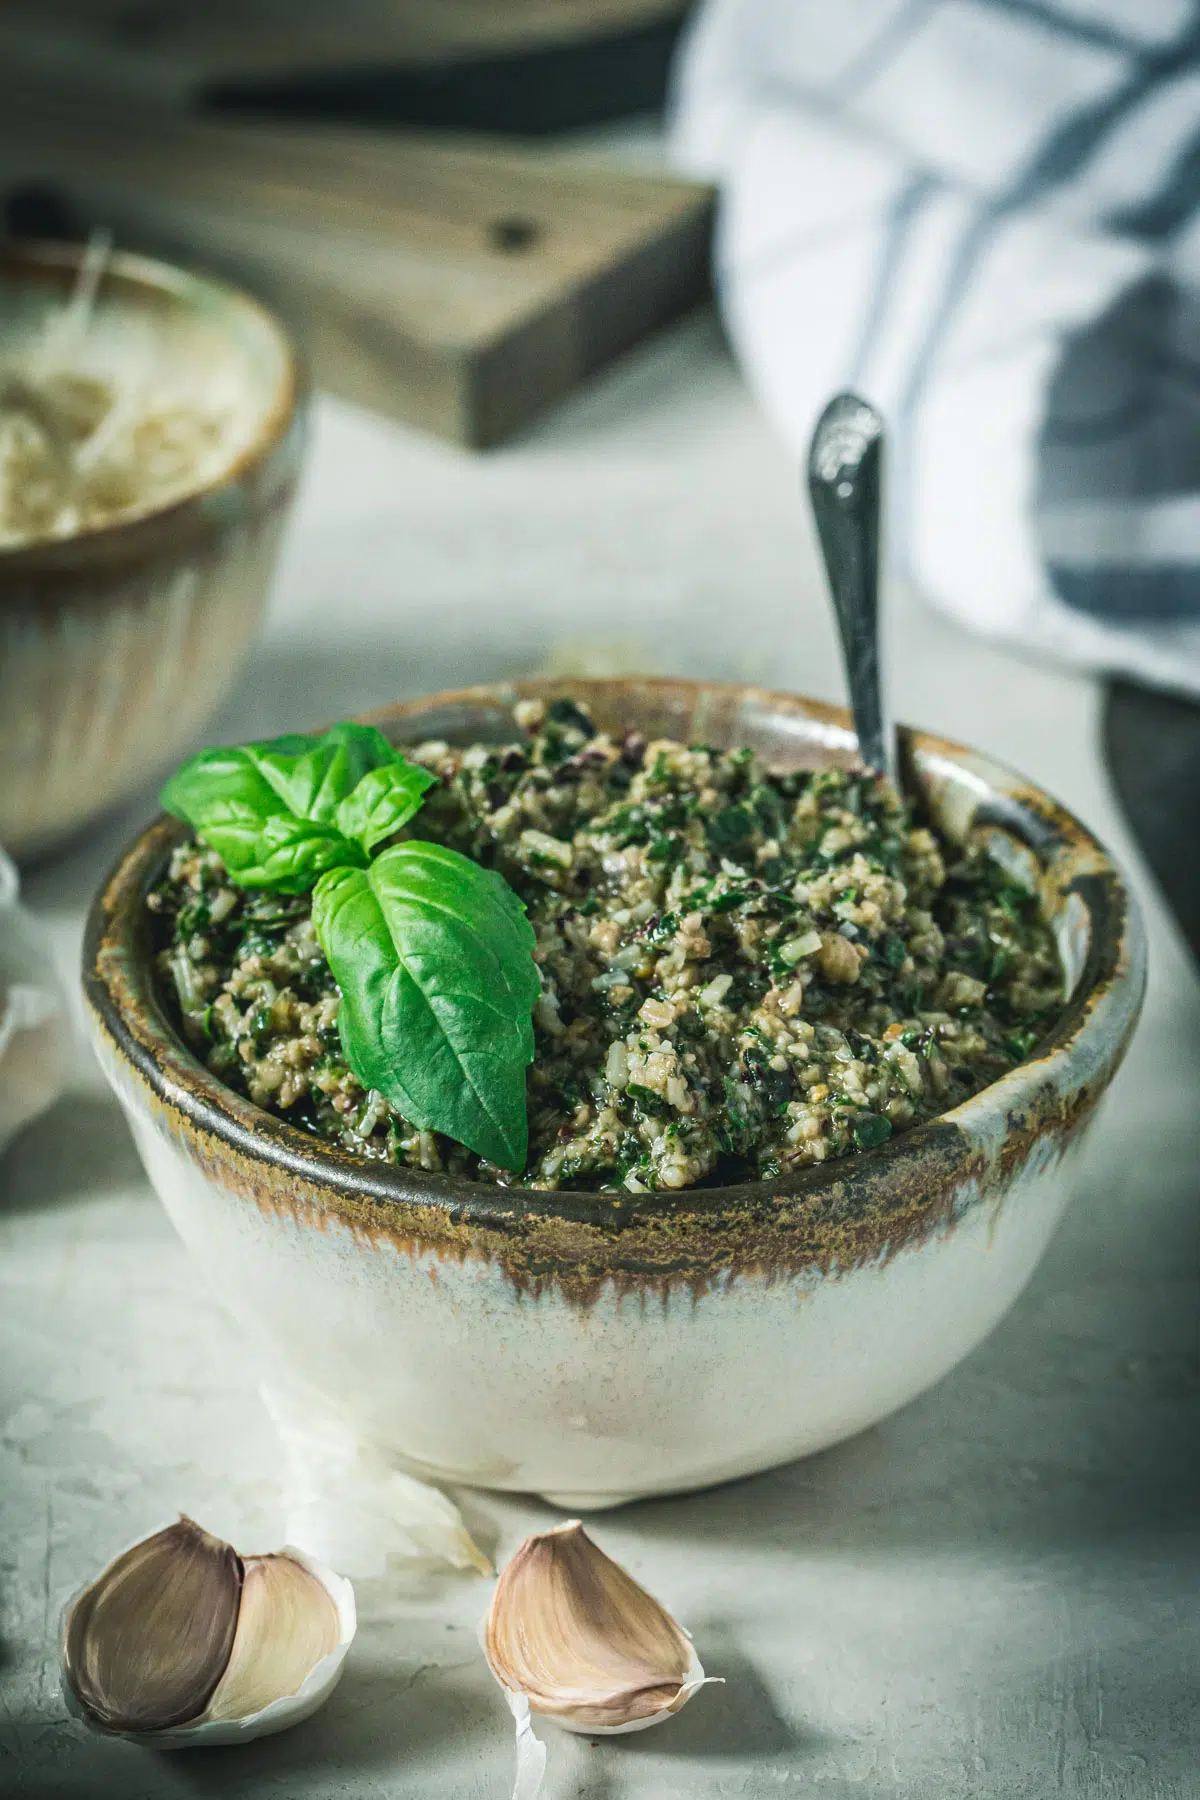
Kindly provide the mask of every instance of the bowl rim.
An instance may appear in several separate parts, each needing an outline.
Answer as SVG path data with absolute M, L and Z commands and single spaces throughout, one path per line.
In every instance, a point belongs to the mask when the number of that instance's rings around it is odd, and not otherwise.
M 134 560 L 164 541 L 208 531 L 228 523 L 227 501 L 242 486 L 258 486 L 266 478 L 304 411 L 310 392 L 310 373 L 306 361 L 280 316 L 253 294 L 221 277 L 127 249 L 110 250 L 101 280 L 127 290 L 165 295 L 193 308 L 199 296 L 214 297 L 225 310 L 251 322 L 273 340 L 281 356 L 279 376 L 269 400 L 257 417 L 250 440 L 207 482 L 162 505 L 60 538 L 44 538 L 0 549 L 0 582 L 36 574 L 69 572 L 83 565 Z M 23 274 L 56 277 L 79 269 L 86 246 L 57 240 L 10 239 L 0 245 L 0 280 Z
M 162 813 L 132 841 L 98 891 L 88 915 L 83 948 L 83 989 L 95 1027 L 117 1057 L 132 1067 L 158 1104 L 176 1112 L 199 1137 L 211 1136 L 267 1186 L 289 1178 L 320 1188 L 324 1203 L 359 1226 L 366 1215 L 386 1226 L 389 1206 L 398 1221 L 425 1211 L 456 1227 L 463 1224 L 511 1234 L 542 1219 L 600 1228 L 720 1226 L 730 1220 L 783 1225 L 788 1202 L 831 1196 L 847 1216 L 887 1184 L 910 1202 L 967 1174 L 980 1181 L 989 1166 L 1017 1163 L 1047 1134 L 1069 1139 L 1113 1074 L 1137 1023 L 1147 974 L 1145 939 L 1137 904 L 1113 861 L 1093 834 L 1062 805 L 995 760 L 934 734 L 904 727 L 903 755 L 955 767 L 985 802 L 999 803 L 987 821 L 1025 839 L 1066 900 L 1077 894 L 1091 919 L 1087 952 L 1072 995 L 1034 1056 L 949 1111 L 893 1136 L 886 1144 L 773 1180 L 632 1194 L 504 1186 L 363 1159 L 257 1107 L 211 1074 L 192 1053 L 160 1004 L 145 948 L 145 895 L 185 827 Z M 807 697 L 747 684 L 664 678 L 555 678 L 499 682 L 445 691 L 377 709 L 365 717 L 398 730 L 438 708 L 509 707 L 521 698 L 620 698 L 623 693 L 712 695 L 743 703 L 750 699 L 815 724 L 832 750 L 850 761 L 855 741 L 847 710 Z M 1004 779 L 996 787 L 980 769 Z

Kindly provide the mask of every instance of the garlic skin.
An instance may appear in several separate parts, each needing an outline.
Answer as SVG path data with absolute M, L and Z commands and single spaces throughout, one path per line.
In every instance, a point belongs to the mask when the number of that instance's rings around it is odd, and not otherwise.
M 494 1676 L 506 1691 L 518 1725 L 518 1742 L 528 1711 L 549 1717 L 566 1729 L 589 1736 L 625 1733 L 645 1729 L 677 1713 L 706 1678 L 688 1633 L 629 1574 L 594 1544 L 577 1519 L 526 1540 L 502 1570 L 483 1629 L 483 1647 Z
M 289 1540 L 306 1545 L 313 1554 L 354 1578 L 384 1575 L 390 1558 L 443 1561 L 458 1569 L 472 1568 L 489 1577 L 495 1572 L 466 1529 L 458 1508 L 436 1487 L 394 1466 L 373 1444 L 340 1419 L 332 1418 L 304 1387 L 275 1373 L 261 1392 L 285 1452 L 285 1528 Z
M 165 1749 L 242 1742 L 288 1728 L 314 1713 L 336 1686 L 357 1622 L 351 1583 L 295 1548 L 248 1559 L 183 1516 L 176 1523 L 128 1548 L 66 1606 L 62 1630 L 62 1688 L 69 1711 L 92 1730 Z

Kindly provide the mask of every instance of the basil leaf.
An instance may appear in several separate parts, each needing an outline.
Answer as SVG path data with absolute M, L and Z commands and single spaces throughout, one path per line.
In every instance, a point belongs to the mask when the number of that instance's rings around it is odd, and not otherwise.
M 367 869 L 332 869 L 320 879 L 313 897 L 313 926 L 342 994 L 338 1024 L 347 1061 L 364 1086 L 377 1089 L 418 1128 L 438 1131 L 511 1171 L 524 1168 L 528 1145 L 524 1072 L 535 1052 L 530 1013 L 541 989 L 532 955 L 535 939 L 520 901 L 500 876 L 439 845 L 411 840 L 384 851 Z
M 321 736 L 289 736 L 246 745 L 245 754 L 292 815 L 333 825 L 339 806 L 369 772 L 404 760 L 377 728 L 342 721 Z
M 306 894 L 324 871 L 366 859 L 338 833 L 311 821 L 278 812 L 260 823 L 253 844 L 253 859 L 234 877 L 240 886 L 263 888 L 287 894 Z M 205 838 L 220 852 L 228 867 L 228 858 L 209 826 Z
M 365 856 L 333 828 L 291 814 L 260 773 L 244 749 L 232 748 L 207 750 L 186 761 L 161 791 L 163 808 L 188 822 L 204 842 L 221 856 L 233 880 L 241 886 L 298 894 L 308 891 L 324 870 L 350 862 L 364 862 Z
M 387 766 L 374 769 L 364 775 L 350 794 L 339 804 L 336 814 L 337 826 L 342 835 L 357 842 L 367 853 L 409 821 L 421 807 L 427 789 L 436 784 L 437 778 L 425 769 L 399 758 Z
M 411 820 L 436 777 L 405 759 L 376 728 L 343 722 L 321 736 L 292 735 L 239 747 L 208 750 L 188 760 L 164 787 L 161 798 L 165 809 L 186 820 L 204 842 L 220 854 L 238 885 L 298 894 L 308 891 L 322 872 L 333 867 L 363 865 L 371 848 Z

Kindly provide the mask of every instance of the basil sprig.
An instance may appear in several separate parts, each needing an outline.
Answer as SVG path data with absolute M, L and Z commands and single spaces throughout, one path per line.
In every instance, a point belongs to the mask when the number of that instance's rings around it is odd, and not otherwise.
M 370 850 L 413 818 L 436 777 L 403 757 L 376 728 L 342 722 L 320 737 L 292 735 L 239 747 L 206 750 L 186 761 L 161 791 L 164 808 L 188 822 L 199 837 L 222 857 L 232 879 L 240 885 L 297 895 L 307 892 L 326 868 L 367 865 Z
M 532 953 L 535 940 L 521 902 L 501 876 L 440 845 L 409 840 L 371 854 L 415 816 L 436 777 L 408 761 L 375 728 L 342 722 L 320 737 L 294 735 L 234 748 L 207 750 L 188 760 L 163 788 L 162 803 L 220 855 L 236 885 L 297 895 L 313 889 L 313 927 L 340 990 L 339 1030 L 348 1065 L 364 1087 L 376 1089 L 417 1128 L 438 1131 L 511 1171 L 523 1169 L 528 1149 L 524 1072 L 534 1053 L 531 1012 L 541 988 Z

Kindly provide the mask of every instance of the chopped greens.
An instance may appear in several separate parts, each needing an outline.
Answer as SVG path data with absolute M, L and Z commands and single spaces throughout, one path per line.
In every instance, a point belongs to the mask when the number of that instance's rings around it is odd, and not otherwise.
M 777 772 L 750 752 L 597 732 L 581 704 L 566 698 L 518 707 L 519 738 L 508 746 L 427 744 L 406 751 L 421 840 L 503 880 L 525 909 L 533 947 L 528 990 L 513 990 L 514 1019 L 532 1000 L 533 1059 L 522 1075 L 530 1145 L 522 1174 L 510 1092 L 491 1135 L 480 1126 L 473 1147 L 442 1130 L 415 1090 L 387 1082 L 405 1035 L 355 1037 L 354 976 L 339 989 L 309 892 L 253 890 L 232 879 L 219 853 L 194 841 L 181 846 L 149 903 L 158 920 L 161 973 L 188 1039 L 213 1071 L 259 1104 L 360 1155 L 502 1183 L 518 1179 L 537 1187 L 665 1193 L 729 1179 L 784 1179 L 799 1169 L 882 1147 L 893 1135 L 952 1107 L 1037 1050 L 1062 1004 L 1062 968 L 1038 905 L 974 843 L 956 847 L 914 815 L 885 782 L 857 771 Z M 271 777 L 317 816 L 296 855 L 319 865 L 329 836 L 368 814 L 344 805 L 351 774 L 332 757 L 309 766 L 286 739 Z M 413 906 L 408 891 L 370 900 L 368 870 L 410 839 L 407 830 L 320 881 L 359 909 L 345 914 L 347 945 L 363 921 L 375 934 L 381 981 L 394 969 L 383 928 Z M 472 901 L 462 917 L 464 977 L 481 1008 L 487 998 L 484 947 L 470 941 Z M 442 998 L 427 986 L 412 1017 L 428 1032 Z M 387 777 L 386 804 L 403 813 L 400 778 Z M 358 1047 L 355 1074 L 340 1024 Z

